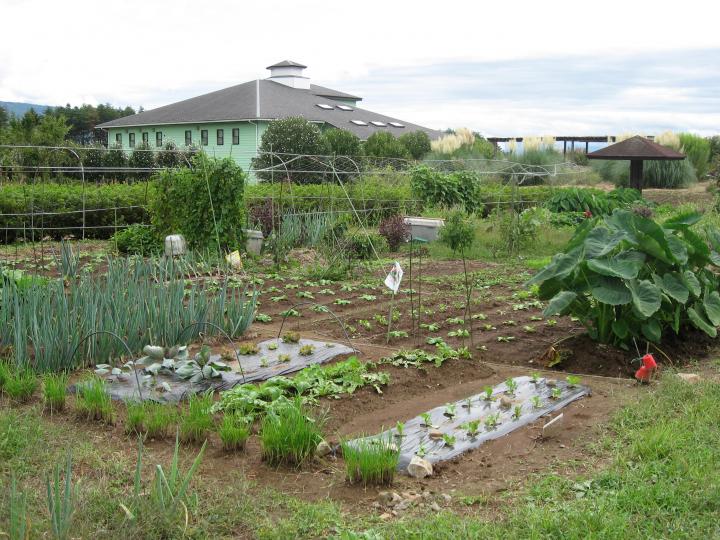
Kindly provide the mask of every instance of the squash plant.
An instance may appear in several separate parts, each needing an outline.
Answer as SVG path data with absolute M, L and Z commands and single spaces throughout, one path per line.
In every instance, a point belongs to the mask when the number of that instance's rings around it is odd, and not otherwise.
M 526 286 L 539 285 L 540 299 L 549 300 L 544 315 L 569 314 L 576 317 L 587 327 L 592 338 L 598 341 L 626 347 L 635 337 L 658 343 L 665 332 L 671 330 L 678 335 L 683 327 L 694 326 L 714 338 L 720 323 L 720 294 L 718 290 L 718 276 L 709 269 L 710 265 L 720 267 L 720 231 L 710 227 L 706 231 L 710 246 L 691 228 L 702 216 L 694 212 L 679 214 L 661 224 L 627 210 L 615 210 L 611 216 L 587 220 L 579 226 L 563 252 L 555 255 L 548 265 L 527 282 Z

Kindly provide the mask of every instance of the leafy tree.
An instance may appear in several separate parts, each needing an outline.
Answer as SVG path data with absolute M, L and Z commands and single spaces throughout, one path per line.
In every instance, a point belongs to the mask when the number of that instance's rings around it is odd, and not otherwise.
M 296 156 L 311 156 L 326 155 L 331 152 L 327 141 L 322 135 L 318 127 L 301 117 L 289 117 L 271 122 L 262 136 L 261 143 L 258 149 L 258 156 L 253 158 L 252 165 L 255 170 L 273 168 L 272 172 L 264 171 L 257 173 L 259 178 L 267 181 L 272 180 L 279 181 L 288 180 L 298 183 L 320 183 L 327 177 L 325 172 L 302 172 L 321 170 L 322 166 L 316 159 L 306 157 L 294 158 Z
M 175 233 L 183 234 L 191 247 L 196 248 L 218 247 L 227 251 L 241 247 L 243 235 L 242 230 L 244 223 L 244 206 L 243 199 L 246 176 L 233 160 L 228 158 L 222 159 L 210 158 L 200 152 L 193 160 L 191 168 L 164 169 L 155 175 L 156 194 L 151 201 L 151 215 L 153 225 L 160 235 Z
M 390 133 L 383 131 L 378 131 L 369 136 L 364 145 L 364 153 L 369 156 L 384 158 L 399 158 L 408 159 L 410 155 L 406 147 L 396 138 Z
M 421 131 L 415 131 L 406 133 L 400 136 L 399 140 L 407 150 L 412 157 L 414 159 L 418 160 L 424 157 L 431 149 L 430 140 L 426 132 Z
M 171 141 L 167 141 L 163 147 L 163 150 L 158 153 L 157 158 L 157 162 L 158 166 L 168 168 L 176 167 L 185 163 L 185 157 L 179 152 L 175 143 Z
M 80 144 L 92 144 L 96 142 L 107 144 L 107 132 L 95 128 L 96 125 L 125 116 L 136 114 L 132 107 L 116 108 L 107 103 L 96 106 L 85 104 L 78 107 L 68 104 L 63 107 L 55 107 L 47 109 L 44 116 L 62 116 L 66 118 L 70 127 L 68 138 Z
M 153 152 L 152 152 L 148 143 L 141 143 L 135 147 L 129 159 L 129 167 L 132 168 L 142 169 L 155 168 L 155 157 Z M 137 178 L 146 178 L 150 176 L 151 172 L 142 170 L 132 173 Z
M 0 107 L 0 130 L 1 130 L 5 129 L 8 125 L 10 117 L 8 112 L 6 108 L 1 106 Z
M 103 158 L 103 167 L 110 169 L 120 169 L 128 166 L 128 157 L 121 145 L 115 144 L 104 153 Z M 111 177 L 113 177 L 118 180 L 124 179 L 123 172 L 112 170 L 105 173 Z
M 361 152 L 361 145 L 360 140 L 356 135 L 349 131 L 336 128 L 332 128 L 327 130 L 323 133 L 323 137 L 326 141 L 331 153 L 338 156 L 358 156 Z

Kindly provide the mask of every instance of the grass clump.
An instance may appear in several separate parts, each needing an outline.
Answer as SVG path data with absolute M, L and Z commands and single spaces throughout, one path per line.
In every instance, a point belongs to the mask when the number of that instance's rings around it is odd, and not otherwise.
M 126 432 L 129 434 L 134 434 L 153 439 L 163 439 L 169 436 L 170 432 L 170 428 L 174 425 L 177 419 L 177 412 L 175 407 L 171 405 L 149 401 L 133 402 L 126 403 L 127 416 L 126 425 Z
M 89 420 L 101 421 L 105 423 L 112 423 L 114 414 L 111 397 L 107 392 L 105 380 L 95 376 L 92 376 L 77 385 L 77 393 L 75 403 L 76 410 L 80 416 Z
M 14 371 L 10 370 L 4 382 L 3 390 L 6 395 L 12 400 L 19 403 L 26 403 L 31 399 L 39 384 L 38 376 L 29 368 L 19 368 Z
M 55 374 L 46 374 L 43 378 L 43 396 L 45 405 L 49 408 L 51 413 L 62 411 L 65 407 L 67 392 L 68 375 L 65 373 L 59 373 Z
M 213 396 L 211 392 L 206 393 L 191 395 L 188 401 L 188 407 L 182 410 L 180 415 L 179 426 L 180 439 L 186 443 L 200 443 L 206 440 L 208 432 L 214 428 L 213 418 L 211 412 L 211 408 L 213 404 Z
M 42 432 L 39 417 L 31 412 L 26 412 L 22 413 L 12 409 L 0 410 L 0 459 L 5 465 L 14 458 L 20 458 L 26 455 L 26 449 L 32 449 Z
M 252 418 L 236 413 L 230 413 L 224 415 L 221 423 L 218 429 L 218 434 L 222 442 L 223 449 L 230 451 L 238 451 L 243 449 L 250 434 L 250 429 L 252 422 Z
M 350 483 L 361 483 L 365 485 L 388 485 L 392 483 L 399 458 L 399 449 L 389 436 L 387 439 L 381 438 L 365 438 L 352 442 L 342 442 L 342 451 L 346 466 L 347 478 Z
M 300 397 L 292 401 L 278 401 L 268 412 L 263 420 L 260 434 L 263 458 L 271 464 L 277 465 L 281 464 L 298 466 L 313 456 L 318 444 L 322 439 L 320 422 L 309 417 Z

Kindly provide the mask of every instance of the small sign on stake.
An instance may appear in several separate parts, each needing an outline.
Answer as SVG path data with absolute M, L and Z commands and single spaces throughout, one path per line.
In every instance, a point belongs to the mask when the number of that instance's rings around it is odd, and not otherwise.
M 404 273 L 403 270 L 398 262 L 395 262 L 390 272 L 385 279 L 384 284 L 395 294 L 398 292 L 402 279 Z

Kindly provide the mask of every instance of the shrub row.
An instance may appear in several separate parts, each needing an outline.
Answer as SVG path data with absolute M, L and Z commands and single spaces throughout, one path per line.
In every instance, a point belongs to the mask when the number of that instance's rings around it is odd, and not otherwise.
M 41 182 L 33 184 L 4 183 L 0 187 L 0 243 L 13 242 L 17 237 L 31 236 L 30 226 L 42 229 L 34 231 L 35 239 L 46 235 L 57 239 L 71 234 L 79 238 L 82 234 L 84 197 L 86 238 L 102 239 L 109 238 L 115 231 L 113 226 L 137 223 L 150 223 L 146 206 L 153 194 L 153 184 L 147 183 L 84 185 L 78 183 L 62 184 Z M 17 214 L 29 214 L 35 212 L 35 217 Z M 23 227 L 29 229 L 24 234 Z M 109 208 L 118 210 L 103 210 Z

